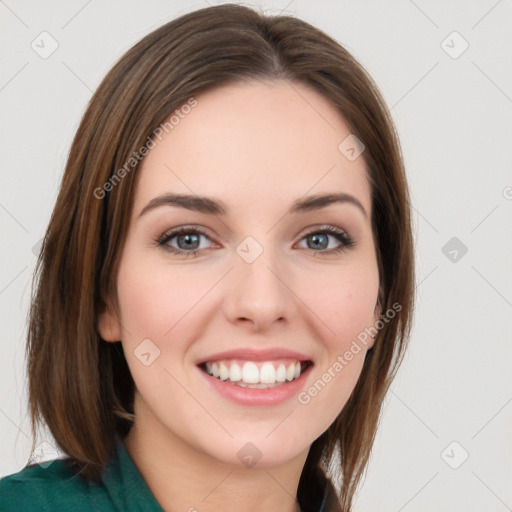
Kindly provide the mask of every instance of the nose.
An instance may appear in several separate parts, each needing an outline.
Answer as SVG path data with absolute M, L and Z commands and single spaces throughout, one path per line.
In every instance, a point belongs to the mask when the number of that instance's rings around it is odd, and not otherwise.
M 248 263 L 241 258 L 236 261 L 235 266 L 228 279 L 224 303 L 224 313 L 231 323 L 247 323 L 255 331 L 264 331 L 270 329 L 275 324 L 282 323 L 290 319 L 293 306 L 293 294 L 286 284 L 287 280 L 284 272 L 274 259 L 270 260 L 262 255 L 252 263 Z

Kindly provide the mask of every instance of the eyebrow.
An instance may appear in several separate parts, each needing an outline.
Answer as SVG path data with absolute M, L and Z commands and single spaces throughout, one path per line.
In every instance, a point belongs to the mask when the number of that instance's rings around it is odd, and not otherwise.
M 202 213 L 216 215 L 226 215 L 228 210 L 222 201 L 208 197 L 184 194 L 166 193 L 151 200 L 142 210 L 137 217 L 140 217 L 147 212 L 162 206 L 175 206 Z M 360 201 L 350 194 L 342 193 L 333 193 L 331 194 L 319 194 L 297 199 L 292 204 L 286 214 L 302 213 L 321 209 L 336 203 L 351 204 L 355 206 L 367 217 L 367 213 Z

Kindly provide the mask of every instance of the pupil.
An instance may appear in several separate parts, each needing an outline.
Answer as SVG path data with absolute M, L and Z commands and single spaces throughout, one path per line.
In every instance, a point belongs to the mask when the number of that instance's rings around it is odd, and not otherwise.
M 178 239 L 178 244 L 180 240 L 185 240 L 186 245 L 187 243 L 188 248 L 198 248 L 196 247 L 191 247 L 191 244 L 197 243 L 198 241 L 198 235 L 194 234 L 184 234 L 186 235 L 181 235 Z M 192 239 L 195 237 L 195 240 Z
M 322 246 L 320 247 L 325 248 L 326 248 L 327 243 L 327 239 L 326 235 L 321 235 L 312 235 L 311 237 L 316 247 Z M 324 243 L 322 245 L 322 241 L 319 240 L 322 238 Z

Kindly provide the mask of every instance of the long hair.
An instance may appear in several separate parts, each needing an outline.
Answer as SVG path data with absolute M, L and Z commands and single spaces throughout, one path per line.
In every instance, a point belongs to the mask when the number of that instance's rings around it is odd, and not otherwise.
M 330 101 L 365 146 L 364 158 L 372 193 L 372 229 L 376 247 L 380 281 L 379 302 L 383 312 L 398 303 L 401 307 L 392 321 L 385 323 L 367 354 L 359 380 L 346 405 L 329 428 L 312 444 L 299 482 L 298 497 L 305 499 L 312 481 L 328 467 L 338 449 L 341 488 L 337 489 L 336 507 L 349 512 L 355 492 L 369 459 L 385 394 L 401 362 L 410 335 L 414 284 L 413 244 L 408 191 L 400 147 L 393 121 L 378 89 L 364 68 L 336 41 L 310 24 L 290 16 L 267 16 L 240 5 L 226 4 L 190 12 L 151 32 L 127 52 L 108 73 L 89 102 L 72 144 L 58 196 L 41 248 L 33 278 L 27 344 L 30 413 L 34 444 L 38 425 L 45 422 L 61 449 L 67 454 L 82 478 L 98 481 L 114 448 L 116 435 L 125 436 L 133 423 L 134 383 L 119 343 L 107 343 L 98 335 L 97 316 L 108 305 L 119 311 L 116 290 L 117 271 L 129 221 L 140 161 L 131 159 L 148 141 L 148 137 L 177 110 L 202 92 L 241 80 L 268 79 L 307 84 Z

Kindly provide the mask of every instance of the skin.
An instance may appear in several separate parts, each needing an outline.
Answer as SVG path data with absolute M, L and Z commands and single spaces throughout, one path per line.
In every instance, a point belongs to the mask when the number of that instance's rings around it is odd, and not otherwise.
M 99 318 L 99 329 L 104 341 L 121 341 L 136 387 L 135 409 L 136 421 L 124 444 L 158 502 L 166 511 L 225 511 L 298 510 L 295 495 L 310 445 L 332 424 L 353 391 L 372 340 L 305 406 L 294 397 L 280 405 L 252 407 L 231 403 L 206 385 L 195 363 L 202 357 L 233 348 L 287 348 L 307 354 L 315 363 L 303 389 L 307 389 L 327 371 L 365 328 L 374 325 L 381 311 L 376 307 L 379 283 L 377 261 L 371 226 L 371 195 L 363 157 L 350 162 L 337 147 L 352 131 L 327 99 L 305 85 L 277 81 L 265 82 L 254 81 L 232 84 L 197 96 L 198 104 L 142 161 L 127 238 L 124 245 L 117 279 L 120 319 L 109 308 Z M 226 215 L 212 215 L 167 205 L 139 214 L 150 200 L 166 192 L 192 194 L 220 199 L 229 211 Z M 209 235 L 201 235 L 198 256 L 174 256 L 154 240 L 182 225 L 201 226 Z M 352 203 L 335 203 L 317 211 L 284 215 L 293 201 L 306 195 L 335 192 L 349 193 L 363 205 L 366 215 Z M 326 224 L 343 229 L 356 242 L 351 248 L 328 254 L 342 243 L 329 233 L 328 246 L 315 247 L 308 235 L 321 233 Z M 263 253 L 250 265 L 237 254 L 236 248 L 249 235 L 263 248 Z M 137 347 L 147 337 L 160 349 L 160 355 L 147 367 L 133 354 Z M 247 442 L 252 442 L 263 455 L 254 468 L 243 465 L 236 454 Z M 185 243 L 176 236 L 166 244 L 190 252 Z

